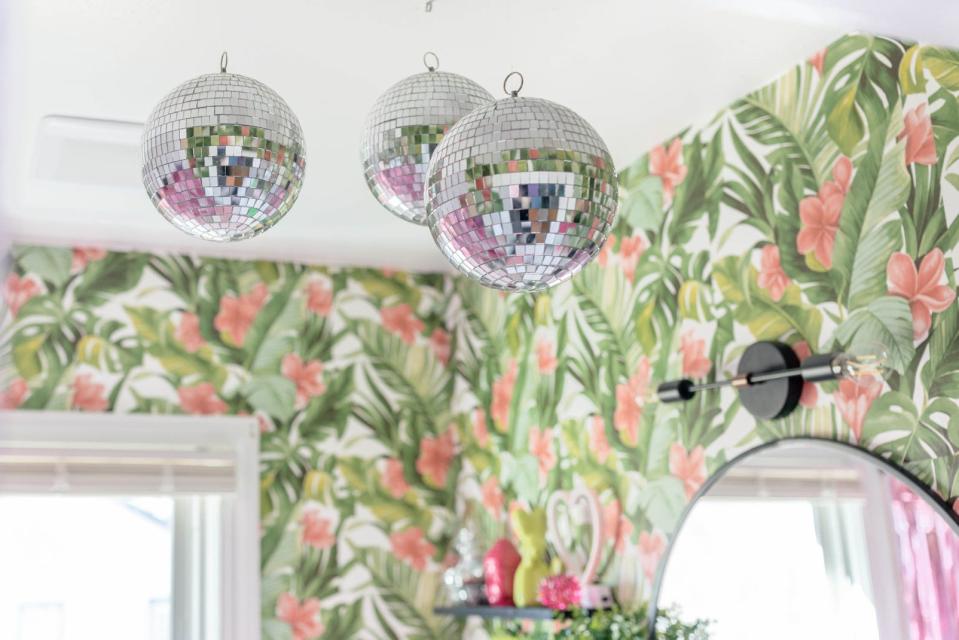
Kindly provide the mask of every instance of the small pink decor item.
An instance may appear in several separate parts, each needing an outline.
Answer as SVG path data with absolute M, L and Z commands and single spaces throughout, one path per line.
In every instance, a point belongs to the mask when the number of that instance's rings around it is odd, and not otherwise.
M 581 598 L 581 589 L 579 581 L 574 575 L 557 575 L 545 578 L 539 585 L 539 600 L 542 604 L 550 609 L 564 611 L 579 606 Z
M 507 538 L 500 538 L 491 548 L 484 557 L 483 565 L 485 580 L 487 600 L 491 606 L 513 606 L 513 585 L 515 572 L 521 560 L 520 555 L 513 544 Z
M 556 491 L 547 502 L 548 531 L 547 536 L 563 566 L 576 578 L 578 599 L 578 605 L 590 609 L 600 609 L 610 607 L 613 603 L 612 593 L 609 586 L 596 583 L 600 560 L 605 536 L 600 505 L 596 494 L 589 490 L 580 488 L 572 491 Z M 584 520 L 588 526 L 590 545 L 585 554 L 573 549 L 571 530 Z M 568 516 L 564 518 L 560 515 L 564 512 Z

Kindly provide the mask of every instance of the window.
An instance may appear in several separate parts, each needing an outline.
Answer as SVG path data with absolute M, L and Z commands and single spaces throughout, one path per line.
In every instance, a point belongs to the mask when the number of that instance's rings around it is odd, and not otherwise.
M 257 525 L 257 426 L 253 419 L 138 416 L 0 412 L 0 638 L 20 640 L 208 640 L 212 639 L 253 640 L 259 637 L 259 563 Z

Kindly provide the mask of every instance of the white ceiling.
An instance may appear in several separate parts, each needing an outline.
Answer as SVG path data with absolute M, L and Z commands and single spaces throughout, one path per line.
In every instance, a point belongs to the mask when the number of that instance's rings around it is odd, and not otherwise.
M 433 12 L 425 13 L 423 0 L 233 0 L 229 2 L 186 0 L 1 0 L 5 69 L 0 73 L 1 209 L 13 240 L 181 250 L 242 257 L 267 257 L 333 264 L 362 264 L 436 270 L 446 266 L 425 228 L 404 223 L 383 210 L 366 190 L 358 163 L 358 142 L 365 113 L 377 96 L 393 82 L 421 70 L 420 56 L 428 49 L 439 53 L 442 69 L 468 75 L 498 95 L 504 74 L 516 68 L 526 75 L 525 95 L 547 97 L 582 113 L 604 137 L 618 165 L 623 166 L 672 133 L 765 82 L 853 26 L 875 27 L 861 0 L 827 3 L 823 0 L 434 0 Z M 285 219 L 261 237 L 227 246 L 191 239 L 164 221 L 152 208 L 140 185 L 134 145 L 136 125 L 106 130 L 97 142 L 68 144 L 54 115 L 141 123 L 161 96 L 185 79 L 216 70 L 221 49 L 230 53 L 230 70 L 257 78 L 281 93 L 301 119 L 308 146 L 306 182 L 299 201 Z M 83 160 L 69 172 L 57 163 L 57 157 Z M 846 13 L 821 10 L 848 4 Z M 885 0 L 870 0 L 869 8 L 887 4 Z

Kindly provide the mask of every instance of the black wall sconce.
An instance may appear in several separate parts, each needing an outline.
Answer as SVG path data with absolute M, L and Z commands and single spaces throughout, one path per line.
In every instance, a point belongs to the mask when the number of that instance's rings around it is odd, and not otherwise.
M 801 361 L 791 347 L 780 342 L 762 341 L 747 348 L 741 357 L 735 378 L 712 382 L 696 383 L 688 379 L 673 380 L 660 384 L 656 390 L 657 400 L 667 403 L 691 400 L 699 391 L 730 386 L 736 388 L 743 406 L 756 417 L 762 419 L 775 419 L 784 417 L 796 409 L 804 384 L 844 378 L 855 378 L 867 376 L 885 377 L 888 358 L 886 350 L 878 344 L 854 351 L 813 355 Z

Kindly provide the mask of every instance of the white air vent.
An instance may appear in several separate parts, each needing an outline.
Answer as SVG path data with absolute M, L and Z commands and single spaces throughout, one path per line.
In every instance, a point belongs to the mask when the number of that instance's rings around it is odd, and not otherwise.
M 33 177 L 38 180 L 90 186 L 142 189 L 139 173 L 139 147 L 143 123 L 53 115 L 44 117 L 40 124 L 37 143 L 38 156 L 34 158 Z

